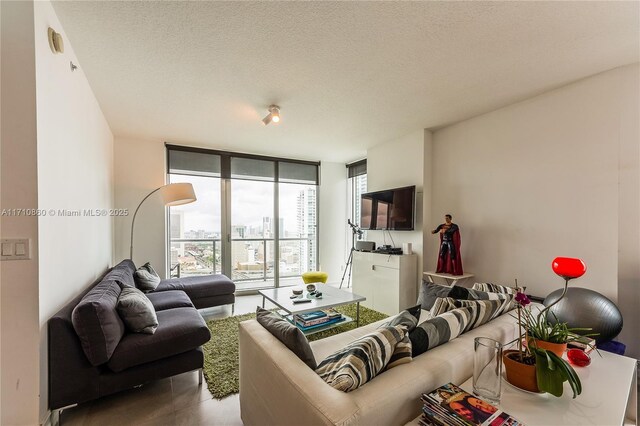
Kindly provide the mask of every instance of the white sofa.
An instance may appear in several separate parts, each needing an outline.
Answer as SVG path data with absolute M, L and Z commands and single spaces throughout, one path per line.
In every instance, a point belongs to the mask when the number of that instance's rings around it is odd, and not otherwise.
M 474 338 L 480 336 L 492 338 L 505 343 L 513 340 L 517 334 L 516 320 L 510 314 L 505 314 L 488 323 L 464 334 L 415 358 L 411 362 L 386 371 L 353 392 L 345 393 L 332 388 L 285 346 L 255 320 L 240 323 L 240 394 L 241 416 L 245 425 L 403 425 L 421 414 L 420 395 L 448 382 L 461 383 L 472 376 L 473 366 Z M 311 343 L 314 354 L 318 363 L 331 353 L 375 329 L 388 319 Z

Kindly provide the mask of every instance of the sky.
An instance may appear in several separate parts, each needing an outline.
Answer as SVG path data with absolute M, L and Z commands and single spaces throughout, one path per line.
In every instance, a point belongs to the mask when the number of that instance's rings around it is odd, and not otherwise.
M 215 178 L 181 175 L 171 175 L 169 180 L 173 183 L 180 182 L 188 182 L 192 183 L 197 198 L 196 202 L 175 207 L 171 207 L 172 211 L 180 210 L 184 211 L 184 231 L 203 229 L 209 232 L 221 232 L 221 192 L 220 185 L 221 179 Z M 264 182 L 234 179 L 231 184 L 232 202 L 232 225 L 239 225 L 261 227 L 264 216 L 273 217 L 274 186 L 272 182 Z M 280 184 L 280 217 L 284 219 L 284 230 L 292 233 L 297 232 L 296 218 L 297 208 L 297 197 L 299 193 L 307 185 L 287 184 Z

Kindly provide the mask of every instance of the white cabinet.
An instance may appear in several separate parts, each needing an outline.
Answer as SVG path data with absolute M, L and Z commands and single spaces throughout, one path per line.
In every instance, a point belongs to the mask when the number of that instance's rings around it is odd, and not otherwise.
M 394 315 L 405 309 L 416 305 L 418 293 L 417 255 L 391 255 L 362 252 L 353 252 L 353 265 L 352 282 L 353 292 L 366 298 L 362 305 L 389 315 Z

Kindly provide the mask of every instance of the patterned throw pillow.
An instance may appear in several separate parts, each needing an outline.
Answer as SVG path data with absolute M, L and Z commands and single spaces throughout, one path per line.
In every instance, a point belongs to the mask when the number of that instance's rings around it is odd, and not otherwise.
M 157 287 L 161 280 L 159 276 L 152 267 L 148 261 L 134 272 L 134 278 L 137 288 L 144 292 L 154 291 Z
M 422 309 L 431 310 L 437 298 L 445 298 L 449 297 L 458 300 L 505 300 L 509 296 L 505 294 L 486 292 L 467 288 L 459 286 L 442 286 L 423 280 L 420 297 Z M 512 303 L 515 308 L 515 301 Z
M 381 327 L 401 325 L 405 327 L 407 332 L 403 340 L 397 344 L 392 355 L 390 360 L 385 369 L 385 371 L 402 364 L 408 363 L 412 361 L 411 352 L 411 342 L 407 334 L 416 327 L 420 318 L 421 310 L 419 305 L 417 306 L 403 311 L 395 317 L 389 322 L 382 325 Z
M 329 356 L 319 364 L 315 371 L 323 380 L 333 387 L 344 392 L 349 392 L 356 389 L 372 379 L 385 368 L 390 361 L 395 348 L 405 337 L 407 333 L 405 327 L 401 325 L 395 326 L 385 326 L 353 342 L 349 345 Z
M 431 349 L 456 338 L 460 335 L 491 320 L 503 302 L 499 300 L 487 300 L 480 303 L 470 303 L 470 306 L 458 308 L 440 315 L 422 323 L 413 330 L 409 335 L 412 347 L 412 357 L 415 357 Z
M 412 360 L 412 347 L 408 332 L 406 332 L 404 337 L 396 346 L 388 363 L 384 369 L 385 371 L 403 364 L 410 363 Z
M 493 300 L 458 300 L 451 298 L 438 298 L 431 309 L 430 314 L 434 317 L 455 309 L 462 307 L 472 306 L 476 304 L 487 306 L 488 303 L 496 302 Z M 495 300 L 500 302 L 500 306 L 494 313 L 490 320 L 512 309 L 514 295 L 506 295 L 506 299 Z
M 480 291 L 492 293 L 511 294 L 515 295 L 517 292 L 516 288 L 512 287 L 506 286 L 490 283 L 475 283 L 472 288 L 474 290 L 478 290 Z M 523 291 L 527 288 L 524 286 Z

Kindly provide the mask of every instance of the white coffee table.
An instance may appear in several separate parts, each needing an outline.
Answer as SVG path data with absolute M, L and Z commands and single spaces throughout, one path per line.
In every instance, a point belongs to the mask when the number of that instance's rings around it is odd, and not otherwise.
M 260 290 L 259 293 L 263 296 L 262 307 L 265 308 L 265 299 L 269 301 L 285 312 L 285 316 L 298 314 L 336 307 L 356 303 L 356 325 L 359 325 L 360 303 L 366 300 L 366 298 L 350 292 L 326 285 L 317 285 L 317 289 L 322 293 L 322 298 L 318 299 L 311 296 L 310 297 L 306 289 L 302 297 L 311 301 L 306 303 L 294 304 L 291 298 L 293 287 L 288 287 Z M 345 316 L 345 320 L 340 322 L 323 327 L 319 327 L 312 330 L 302 331 L 306 334 L 312 334 L 352 322 L 352 318 Z
M 636 360 L 634 359 L 601 351 L 602 358 L 595 352 L 590 353 L 592 361 L 589 366 L 575 369 L 582 382 L 582 394 L 573 399 L 569 384 L 565 383 L 563 397 L 557 398 L 549 394 L 534 394 L 514 388 L 503 380 L 500 408 L 528 426 L 542 425 L 546 426 L 555 425 L 595 425 L 599 426 L 618 425 L 637 425 L 637 373 Z M 472 394 L 473 388 L 471 378 L 460 386 Z M 409 424 L 418 426 L 418 418 Z

